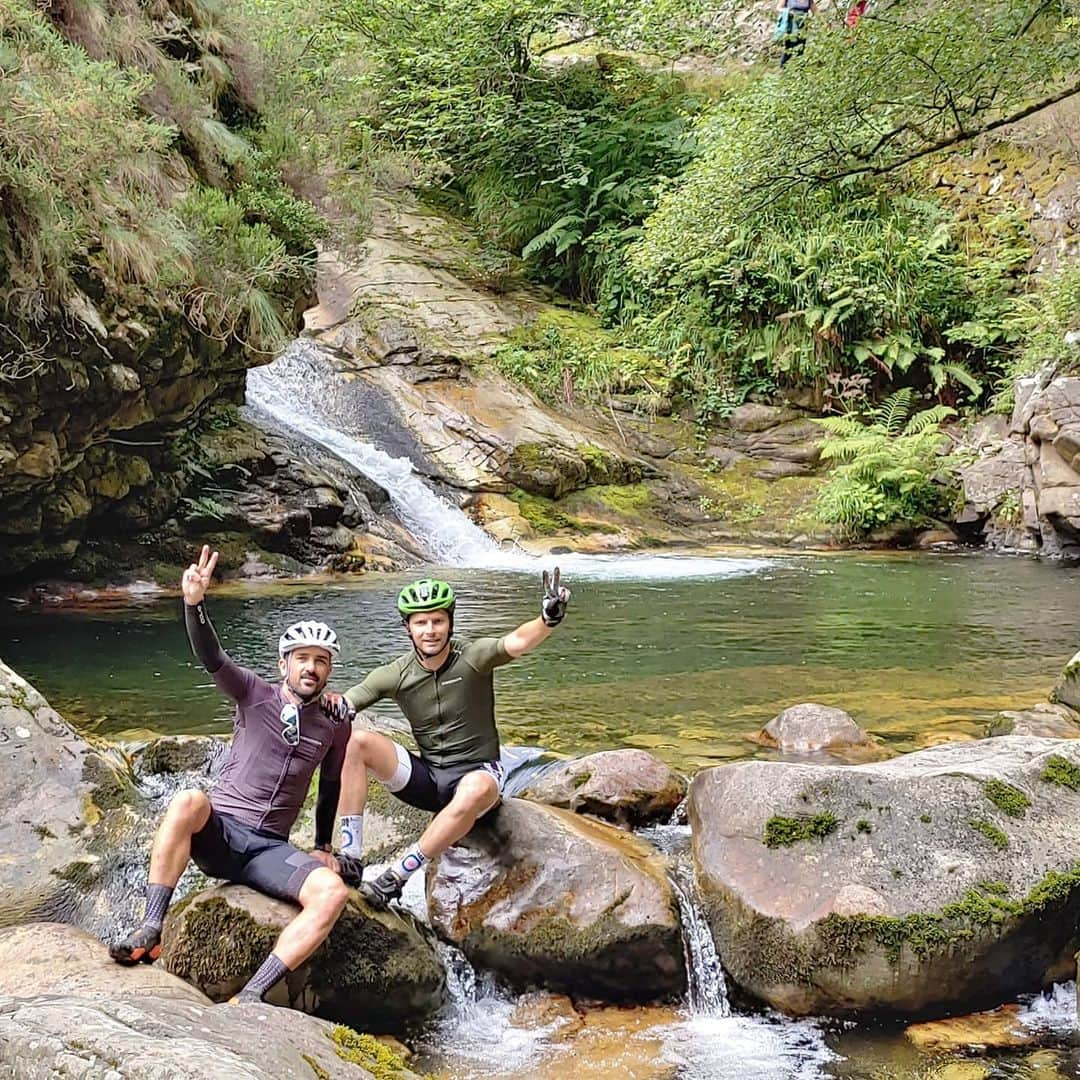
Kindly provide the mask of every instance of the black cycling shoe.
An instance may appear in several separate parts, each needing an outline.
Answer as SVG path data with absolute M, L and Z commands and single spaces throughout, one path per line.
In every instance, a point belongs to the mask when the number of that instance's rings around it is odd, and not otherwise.
M 391 901 L 400 898 L 405 882 L 390 869 L 386 869 L 378 877 L 370 881 L 363 882 L 359 887 L 360 893 L 370 906 L 378 910 L 385 910 Z
M 161 955 L 161 929 L 143 925 L 130 933 L 121 941 L 110 946 L 109 953 L 113 961 L 129 967 L 140 962 L 153 963 Z
M 362 876 L 364 865 L 362 858 L 358 856 L 346 854 L 338 854 L 336 858 L 338 863 L 340 876 L 347 885 L 353 888 L 360 888 L 362 881 Z

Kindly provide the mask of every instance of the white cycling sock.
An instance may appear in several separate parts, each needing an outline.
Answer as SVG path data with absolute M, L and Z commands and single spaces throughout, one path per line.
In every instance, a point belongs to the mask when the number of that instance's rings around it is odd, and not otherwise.
M 421 850 L 419 843 L 415 843 L 406 850 L 401 857 L 392 864 L 393 871 L 398 878 L 404 881 L 426 864 L 428 860 Z
M 341 819 L 341 853 L 350 855 L 361 856 L 363 846 L 363 826 L 364 814 L 343 815 Z

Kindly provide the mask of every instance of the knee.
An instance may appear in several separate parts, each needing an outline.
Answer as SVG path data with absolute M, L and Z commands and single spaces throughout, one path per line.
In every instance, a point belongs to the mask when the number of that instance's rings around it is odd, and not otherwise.
M 355 761 L 368 762 L 374 741 L 371 732 L 361 730 L 353 733 L 350 737 L 347 749 L 347 757 Z
M 209 809 L 209 800 L 205 793 L 198 789 L 184 789 L 176 794 L 170 803 L 168 816 L 179 822 L 192 826 L 201 825 L 202 820 Z
M 321 868 L 312 872 L 304 886 L 304 905 L 336 917 L 343 909 L 348 899 L 349 890 L 339 875 L 327 868 Z
M 475 817 L 489 809 L 497 800 L 499 793 L 498 783 L 489 775 L 477 773 L 465 777 L 458 786 L 454 801 L 456 808 L 461 815 Z

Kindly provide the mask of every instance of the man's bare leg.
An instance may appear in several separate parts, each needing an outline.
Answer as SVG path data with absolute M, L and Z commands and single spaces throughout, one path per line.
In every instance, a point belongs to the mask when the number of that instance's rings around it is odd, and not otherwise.
M 143 923 L 119 942 L 110 947 L 110 956 L 119 963 L 129 965 L 141 962 L 152 963 L 160 954 L 160 939 L 163 922 L 175 887 L 190 858 L 192 836 L 205 826 L 212 811 L 206 794 L 197 789 L 185 789 L 174 796 L 155 835 L 151 856 L 146 899 L 146 910 Z
M 467 834 L 479 818 L 498 804 L 500 796 L 499 784 L 487 770 L 479 769 L 465 775 L 458 784 L 451 802 L 435 816 L 419 840 L 375 879 L 360 886 L 362 894 L 371 906 L 381 909 L 401 894 L 404 885 L 410 876 Z
M 347 886 L 335 872 L 327 868 L 320 868 L 312 871 L 304 882 L 298 897 L 302 910 L 281 932 L 270 955 L 235 998 L 231 999 L 233 1003 L 256 1003 L 261 1001 L 266 992 L 281 979 L 304 963 L 326 939 L 345 906 L 348 896 Z

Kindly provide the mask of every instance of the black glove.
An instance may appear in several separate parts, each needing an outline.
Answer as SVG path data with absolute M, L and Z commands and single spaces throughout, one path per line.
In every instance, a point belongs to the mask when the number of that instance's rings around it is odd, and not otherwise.
M 544 594 L 541 607 L 541 617 L 546 626 L 553 627 L 560 623 L 564 617 L 567 604 L 570 598 L 570 593 L 568 589 L 560 585 L 560 572 L 557 566 L 551 575 L 545 570 L 543 574 L 543 580 Z
M 336 857 L 338 862 L 341 879 L 349 886 L 357 889 L 361 883 L 364 864 L 362 858 L 357 856 L 343 853 L 338 853 Z
M 351 722 L 355 717 L 356 713 L 344 695 L 332 692 L 327 692 L 320 697 L 320 704 L 327 717 L 335 723 Z

